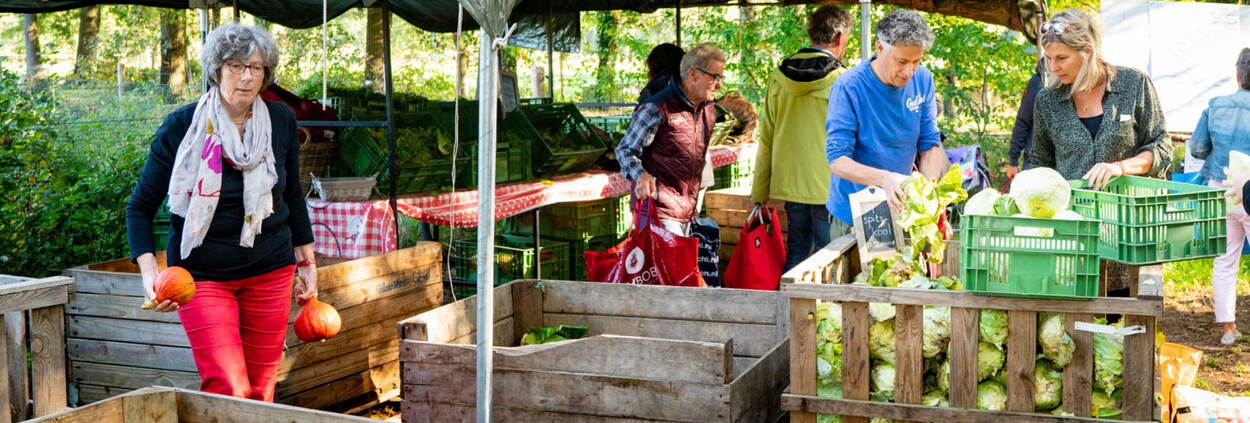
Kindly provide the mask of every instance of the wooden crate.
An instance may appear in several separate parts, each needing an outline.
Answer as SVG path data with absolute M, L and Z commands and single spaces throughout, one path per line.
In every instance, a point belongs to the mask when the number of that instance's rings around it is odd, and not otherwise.
M 25 420 L 30 417 L 39 417 L 59 412 L 67 407 L 66 365 L 63 309 L 74 281 L 66 277 L 52 277 L 40 279 L 0 275 L 0 361 L 0 413 L 0 423 Z M 27 321 L 31 331 L 27 334 Z
M 163 423 L 196 422 L 263 423 L 278 422 L 327 423 L 378 422 L 368 418 L 332 413 L 258 401 L 167 387 L 149 387 L 136 390 L 81 407 L 34 420 L 28 423 L 65 423 L 76 422 L 99 423 Z
M 777 292 L 553 281 L 517 281 L 495 288 L 493 414 L 502 421 L 525 422 L 574 421 L 609 422 L 639 421 L 692 422 L 773 422 L 780 414 L 779 395 L 788 381 L 787 302 Z M 473 421 L 475 413 L 476 296 L 401 321 L 401 359 L 403 370 L 403 421 L 409 422 Z M 589 326 L 588 338 L 552 344 L 518 347 L 520 337 L 532 326 L 553 326 L 563 324 Z
M 724 263 L 728 262 L 739 239 L 741 231 L 754 204 L 750 199 L 750 187 L 739 187 L 706 192 L 705 198 L 705 208 L 707 216 L 715 219 L 720 226 L 720 235 L 721 247 L 719 251 L 720 260 Z M 776 209 L 783 237 L 787 236 L 788 226 L 784 206 L 784 201 L 772 200 L 765 205 Z
M 416 246 L 384 254 L 318 267 L 319 299 L 338 308 L 343 322 L 340 334 L 324 342 L 302 343 L 288 327 L 284 356 L 278 374 L 276 401 L 315 409 L 351 401 L 361 406 L 395 397 L 399 388 L 398 338 L 393 326 L 401 319 L 440 306 L 443 298 L 440 246 L 436 243 L 420 243 Z M 139 309 L 143 301 L 141 280 L 137 267 L 127 259 L 72 268 L 65 272 L 76 278 L 76 291 L 71 295 L 67 311 L 68 349 L 71 382 L 77 386 L 81 405 L 132 390 L 156 384 L 197 390 L 201 383 L 187 338 L 176 313 L 159 313 Z M 292 322 L 300 309 L 293 301 L 290 318 Z
M 1126 325 L 1143 325 L 1147 333 L 1124 337 L 1123 380 L 1123 419 L 1149 422 L 1159 417 L 1154 407 L 1156 319 L 1162 316 L 1163 302 L 1155 293 L 1144 293 L 1136 298 L 1097 298 L 1086 301 L 1050 300 L 972 295 L 968 292 L 849 286 L 860 265 L 853 235 L 839 238 L 783 276 L 781 292 L 790 298 L 791 340 L 791 386 L 782 399 L 783 409 L 791 411 L 791 422 L 816 422 L 816 413 L 843 415 L 846 422 L 868 422 L 868 418 L 886 418 L 900 421 L 965 422 L 1047 422 L 1074 421 L 1070 418 L 1033 413 L 1037 312 L 1066 312 L 1065 325 L 1077 348 L 1073 359 L 1064 370 L 1063 407 L 1077 416 L 1089 416 L 1091 405 L 1093 361 L 1093 333 L 1073 330 L 1075 321 L 1093 322 L 1095 315 L 1106 313 L 1124 314 Z M 1007 310 L 1008 318 L 1007 358 L 1004 368 L 1007 379 L 1007 412 L 976 410 L 979 309 Z M 950 375 L 950 408 L 919 406 L 923 393 L 922 306 L 951 306 Z M 869 305 L 870 301 L 896 304 L 896 403 L 869 402 Z M 816 319 L 817 300 L 840 301 L 843 315 L 842 399 L 817 398 Z M 1075 421 L 1107 422 L 1111 420 L 1084 418 Z

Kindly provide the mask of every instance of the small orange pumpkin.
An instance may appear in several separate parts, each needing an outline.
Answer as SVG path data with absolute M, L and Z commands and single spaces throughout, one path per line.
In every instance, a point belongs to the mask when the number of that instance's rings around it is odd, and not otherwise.
M 333 306 L 319 301 L 315 296 L 305 302 L 294 323 L 294 330 L 297 337 L 304 342 L 322 341 L 336 335 L 341 328 L 341 319 L 339 314 Z
M 187 270 L 179 266 L 170 266 L 159 273 L 154 284 L 155 298 L 144 304 L 144 309 L 149 309 L 167 300 L 171 300 L 180 306 L 184 306 L 192 300 L 195 294 L 196 288 L 194 280 Z

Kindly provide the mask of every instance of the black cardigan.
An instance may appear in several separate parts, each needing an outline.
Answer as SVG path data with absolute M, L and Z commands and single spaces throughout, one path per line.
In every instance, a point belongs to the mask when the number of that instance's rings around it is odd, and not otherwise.
M 185 267 L 196 280 L 227 281 L 255 276 L 295 263 L 293 246 L 309 244 L 314 241 L 306 204 L 298 180 L 298 164 L 299 146 L 294 112 L 282 103 L 266 101 L 272 124 L 272 142 L 278 179 L 273 188 L 274 212 L 263 221 L 261 232 L 255 236 L 252 248 L 240 247 L 239 241 L 243 220 L 243 192 L 242 173 L 231 166 L 223 166 L 221 192 L 215 215 L 202 245 L 194 249 L 185 260 L 181 259 L 180 247 L 184 218 L 171 214 L 167 259 L 168 265 Z M 146 162 L 126 207 L 127 232 L 132 259 L 155 250 L 152 235 L 152 221 L 156 211 L 166 197 L 175 154 L 190 124 L 196 107 L 194 103 L 180 108 L 168 116 L 153 138 Z

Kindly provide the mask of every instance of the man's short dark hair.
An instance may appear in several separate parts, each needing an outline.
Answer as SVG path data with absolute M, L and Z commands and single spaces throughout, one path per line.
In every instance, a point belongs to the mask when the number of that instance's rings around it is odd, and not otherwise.
M 840 34 L 844 36 L 849 33 L 851 26 L 851 18 L 850 14 L 841 8 L 834 6 L 822 6 L 815 11 L 810 17 L 807 29 L 808 35 L 813 45 L 825 45 L 832 44 Z
M 1237 78 L 1239 86 L 1243 89 L 1250 90 L 1250 48 L 1243 48 L 1240 53 L 1237 62 Z

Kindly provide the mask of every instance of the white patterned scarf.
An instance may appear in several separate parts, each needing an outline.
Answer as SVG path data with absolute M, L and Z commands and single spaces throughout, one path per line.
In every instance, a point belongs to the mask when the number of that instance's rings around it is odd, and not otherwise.
M 278 181 L 272 145 L 272 128 L 267 107 L 259 96 L 253 101 L 250 118 L 244 123 L 242 138 L 220 99 L 218 88 L 212 88 L 199 99 L 190 126 L 180 144 L 172 168 L 168 193 L 171 212 L 185 218 L 181 241 L 181 258 L 186 259 L 192 250 L 201 245 L 209 229 L 217 207 L 221 191 L 223 157 L 227 159 L 226 163 L 241 171 L 243 176 L 243 197 L 244 215 L 239 246 L 252 247 L 255 235 L 261 232 L 263 220 L 273 212 L 272 188 Z

